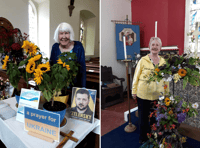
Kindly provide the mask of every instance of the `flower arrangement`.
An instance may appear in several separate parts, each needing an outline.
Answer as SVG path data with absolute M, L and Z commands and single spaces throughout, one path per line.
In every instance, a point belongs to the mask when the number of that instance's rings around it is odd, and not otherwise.
M 3 64 L 2 69 L 3 69 L 7 70 L 6 74 L 9 76 L 9 80 L 11 84 L 16 90 L 17 95 L 19 95 L 20 90 L 18 88 L 18 84 L 21 77 L 23 77 L 28 87 L 28 82 L 29 78 L 33 77 L 33 73 L 32 75 L 28 70 L 25 70 L 30 66 L 31 66 L 29 62 L 36 53 L 37 52 L 41 51 L 40 50 L 37 46 L 32 43 L 28 42 L 29 41 L 24 41 L 24 43 L 22 47 L 23 48 L 26 50 L 27 57 L 22 59 L 19 64 L 15 61 L 9 58 L 9 54 L 8 56 L 7 54 L 3 60 Z M 26 65 L 27 63 L 27 67 Z
M 4 58 L 6 54 L 7 55 L 8 55 L 10 59 L 11 60 L 18 63 L 24 58 L 23 52 L 23 48 L 21 47 L 24 39 L 25 41 L 28 37 L 28 36 L 25 32 L 23 37 L 19 29 L 16 28 L 14 29 L 9 29 L 8 27 L 7 31 L 5 28 L 1 28 L 0 33 L 1 31 L 0 40 L 0 53 L 3 53 L 2 58 Z
M 199 86 L 200 80 L 200 78 L 199 69 L 195 67 L 198 65 L 199 65 L 200 61 L 199 58 L 188 57 L 187 54 L 184 54 L 180 56 L 178 55 L 167 55 L 164 57 L 166 62 L 167 63 L 161 66 L 156 65 L 155 70 L 148 76 L 149 78 L 148 83 L 150 83 L 152 81 L 156 81 L 160 82 L 160 80 L 169 81 L 174 80 L 175 83 L 179 81 L 181 79 L 183 79 L 183 90 L 186 86 L 188 82 L 189 83 L 194 86 Z
M 152 129 L 151 133 L 147 133 L 147 135 L 151 143 L 152 142 L 153 143 L 155 147 L 170 148 L 178 148 L 182 146 L 182 143 L 186 142 L 186 137 L 183 137 L 179 134 L 177 129 L 183 121 L 185 121 L 186 117 L 196 117 L 197 113 L 198 103 L 191 104 L 186 102 L 179 96 L 173 97 L 170 93 L 164 92 L 164 96 L 160 96 L 159 99 L 158 103 L 154 102 L 155 107 L 156 107 L 154 111 L 150 113 L 150 118 L 155 117 L 157 122 L 152 125 L 151 129 Z M 164 88 L 166 91 L 167 86 L 165 83 Z

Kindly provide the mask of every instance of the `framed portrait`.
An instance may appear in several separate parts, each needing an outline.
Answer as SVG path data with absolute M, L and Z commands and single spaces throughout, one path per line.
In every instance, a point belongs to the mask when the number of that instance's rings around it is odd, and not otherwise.
M 117 60 L 124 60 L 125 58 L 124 51 L 123 36 L 125 36 L 126 40 L 126 47 L 127 59 L 131 60 L 135 60 L 135 53 L 139 54 L 140 52 L 140 30 L 139 25 L 134 25 L 120 24 L 116 24 L 116 42 L 117 56 Z
M 96 95 L 97 91 L 93 89 L 89 89 L 83 88 L 74 87 L 72 88 L 71 105 L 71 110 L 70 112 L 71 118 L 82 120 L 91 123 L 95 122 L 94 121 L 95 106 L 96 102 Z

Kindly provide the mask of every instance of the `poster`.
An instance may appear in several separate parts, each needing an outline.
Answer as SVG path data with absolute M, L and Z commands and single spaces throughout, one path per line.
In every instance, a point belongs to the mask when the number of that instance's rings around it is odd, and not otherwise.
M 30 107 L 33 108 L 38 109 L 40 98 L 40 93 L 42 92 L 34 90 L 33 90 L 22 88 L 21 91 L 20 98 L 18 106 L 17 117 L 16 115 L 16 120 L 24 123 L 24 106 Z
M 82 120 L 91 123 L 95 122 L 94 121 L 95 106 L 96 102 L 96 93 L 97 91 L 92 89 L 88 89 L 82 88 L 73 87 L 72 91 L 71 106 L 71 113 L 70 111 L 71 118 Z
M 123 60 L 125 59 L 124 50 L 123 40 L 123 36 L 125 36 L 126 40 L 126 47 L 127 59 L 131 60 L 135 60 L 135 55 L 134 53 L 140 54 L 140 30 L 139 25 L 134 25 L 120 24 L 116 24 L 116 42 L 117 56 L 117 60 Z

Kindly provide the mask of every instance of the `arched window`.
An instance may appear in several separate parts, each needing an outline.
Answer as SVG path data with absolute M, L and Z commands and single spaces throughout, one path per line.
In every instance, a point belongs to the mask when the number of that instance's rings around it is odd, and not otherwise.
M 187 48 L 189 47 L 192 52 L 200 52 L 200 1 L 198 0 L 186 0 L 185 19 L 185 48 Z
M 28 5 L 29 15 L 29 40 L 34 43 L 37 44 L 37 13 L 36 8 L 32 1 L 29 1 L 29 7 Z
M 83 45 L 83 46 L 85 50 L 85 33 L 84 22 L 85 21 L 81 20 L 80 29 L 80 41 Z

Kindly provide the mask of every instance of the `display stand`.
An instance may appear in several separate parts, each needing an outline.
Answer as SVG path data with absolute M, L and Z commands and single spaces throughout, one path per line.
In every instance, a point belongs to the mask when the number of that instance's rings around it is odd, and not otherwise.
M 126 63 L 126 70 L 127 86 L 127 94 L 129 106 L 129 122 L 127 126 L 126 126 L 124 130 L 127 132 L 134 132 L 136 130 L 136 126 L 131 123 L 131 119 L 130 108 L 130 81 L 129 66 L 129 62 L 133 62 L 131 60 L 127 60 L 127 58 L 124 59 L 126 60 L 121 60 Z M 137 25 L 142 26 L 143 30 L 144 28 L 144 24 L 141 23 L 143 22 L 133 22 L 129 20 L 128 19 L 128 15 L 126 15 L 126 19 L 124 21 L 116 20 L 111 20 L 111 22 L 114 22 L 116 24 L 122 24 L 133 25 Z
M 129 106 L 129 121 L 128 125 L 124 128 L 125 131 L 129 133 L 132 132 L 134 132 L 136 130 L 136 126 L 132 124 L 131 120 L 130 107 L 130 91 L 129 93 L 130 89 L 129 90 L 130 86 L 129 73 L 128 71 L 129 69 L 128 63 L 132 61 L 130 60 L 126 60 L 128 59 L 124 60 L 124 61 L 126 65 L 126 71 L 127 85 L 127 94 Z

